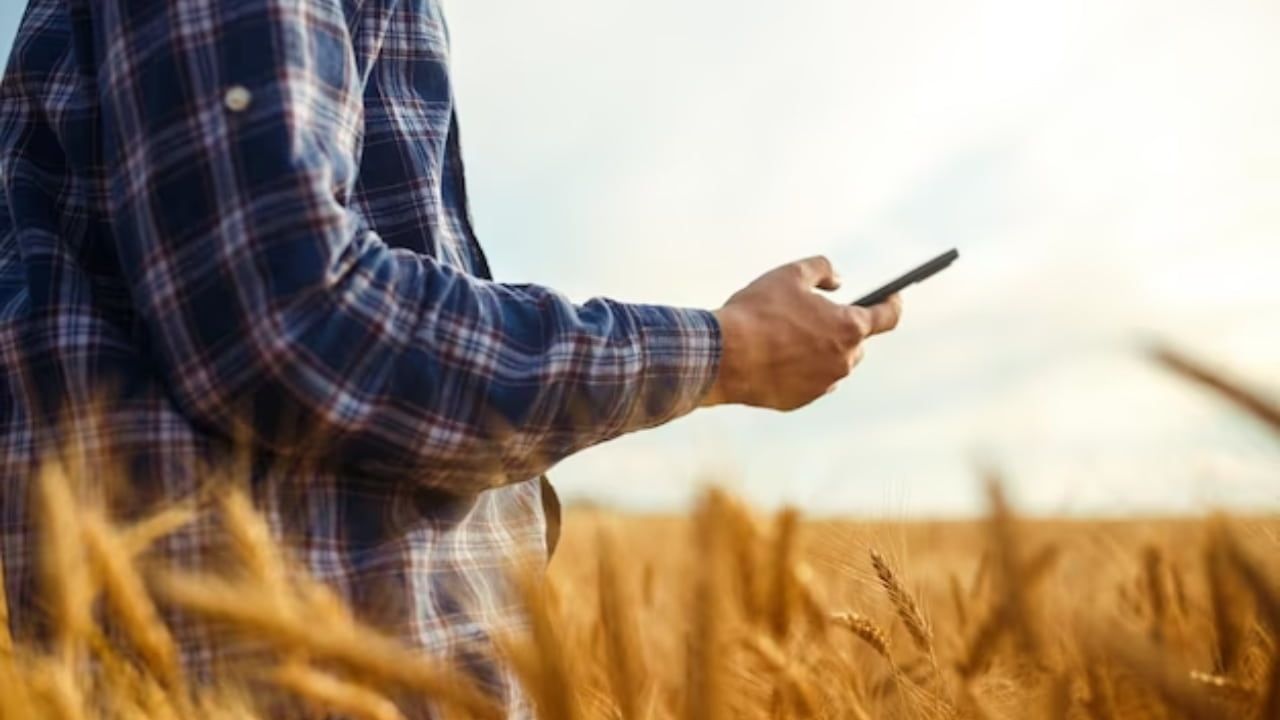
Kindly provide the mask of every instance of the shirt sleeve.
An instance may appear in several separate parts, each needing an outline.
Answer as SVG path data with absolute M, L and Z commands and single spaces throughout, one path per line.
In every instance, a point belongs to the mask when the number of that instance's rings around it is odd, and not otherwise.
M 112 233 L 152 357 L 178 406 L 199 425 L 225 437 L 246 438 L 262 449 L 378 479 L 419 482 L 452 492 L 471 493 L 534 476 L 575 451 L 625 433 L 665 422 L 692 410 L 710 386 L 719 365 L 720 337 L 716 318 L 706 311 L 595 300 L 576 306 L 548 288 L 487 282 L 413 252 L 388 247 L 348 202 L 355 179 L 363 86 L 340 3 L 299 0 L 101 0 L 92 6 L 100 64 L 103 157 L 111 169 Z

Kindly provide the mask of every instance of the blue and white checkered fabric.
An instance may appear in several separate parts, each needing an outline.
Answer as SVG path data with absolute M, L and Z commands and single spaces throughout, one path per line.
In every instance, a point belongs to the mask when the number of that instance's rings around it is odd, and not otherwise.
M 506 672 L 482 659 L 489 632 L 520 622 L 498 578 L 510 557 L 545 552 L 540 473 L 574 451 L 690 412 L 713 380 L 720 354 L 719 326 L 708 312 L 596 300 L 577 306 L 546 287 L 494 283 L 471 229 L 449 69 L 447 32 L 437 0 L 31 0 L 0 86 L 0 526 L 12 625 L 19 635 L 39 624 L 28 494 L 38 460 L 73 438 L 93 454 L 125 464 L 129 497 L 158 503 L 194 492 L 205 477 L 199 468 L 226 460 L 240 441 L 252 448 L 253 492 L 275 532 L 312 573 L 333 585 L 360 613 L 425 651 L 468 668 L 506 699 L 514 716 L 528 711 Z M 172 559 L 197 567 L 210 556 L 208 528 L 199 525 L 163 545 Z M 196 671 L 217 660 L 220 650 L 186 625 L 177 628 L 187 661 Z

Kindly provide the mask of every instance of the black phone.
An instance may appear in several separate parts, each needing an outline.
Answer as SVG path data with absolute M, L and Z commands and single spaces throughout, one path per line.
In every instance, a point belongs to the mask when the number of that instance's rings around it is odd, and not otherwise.
M 911 285 L 921 282 L 951 265 L 959 257 L 958 250 L 953 248 L 855 301 L 851 304 L 858 306 L 869 307 L 884 302 L 892 295 Z

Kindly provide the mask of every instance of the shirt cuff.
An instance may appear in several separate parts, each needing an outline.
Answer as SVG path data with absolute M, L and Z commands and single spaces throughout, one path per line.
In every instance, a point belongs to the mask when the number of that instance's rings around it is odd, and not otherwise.
M 641 386 L 634 405 L 632 417 L 637 425 L 649 427 L 661 424 L 686 414 L 697 408 L 710 389 L 718 374 L 723 347 L 720 324 L 714 314 L 707 310 L 647 305 L 630 305 L 630 310 L 641 342 Z

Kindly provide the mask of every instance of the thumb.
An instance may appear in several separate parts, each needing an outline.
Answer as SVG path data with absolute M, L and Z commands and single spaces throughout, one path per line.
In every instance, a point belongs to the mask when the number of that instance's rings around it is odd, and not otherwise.
M 794 265 L 799 269 L 802 282 L 808 288 L 816 288 L 827 291 L 832 291 L 838 289 L 841 283 L 840 279 L 829 260 L 823 256 L 816 256 L 798 261 Z

